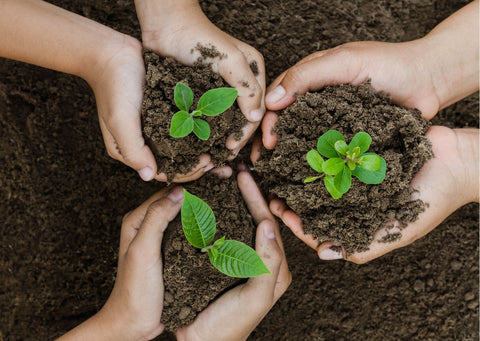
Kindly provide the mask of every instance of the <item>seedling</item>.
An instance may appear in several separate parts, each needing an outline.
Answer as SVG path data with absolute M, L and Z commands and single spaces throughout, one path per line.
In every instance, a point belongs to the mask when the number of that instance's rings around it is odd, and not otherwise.
M 171 137 L 181 138 L 187 136 L 193 131 L 196 136 L 202 140 L 207 140 L 210 136 L 210 127 L 208 123 L 200 118 L 202 115 L 211 116 L 219 115 L 229 108 L 234 102 L 238 94 L 238 90 L 231 88 L 220 88 L 208 90 L 199 100 L 198 105 L 196 110 L 189 112 L 193 102 L 193 91 L 186 85 L 180 82 L 178 82 L 174 90 L 174 99 L 176 106 L 181 110 L 174 114 L 171 121 L 170 130 Z
M 352 139 L 348 146 L 343 135 L 339 132 L 335 130 L 329 130 L 320 137 L 317 142 L 317 150 L 310 150 L 306 155 L 307 162 L 311 167 L 321 175 L 309 177 L 303 181 L 309 183 L 324 177 L 324 183 L 327 190 L 334 199 L 339 199 L 350 189 L 352 175 L 356 177 L 361 181 L 367 184 L 379 184 L 385 179 L 386 167 L 386 163 L 384 159 L 375 153 L 366 153 L 370 146 L 372 140 L 370 135 L 365 132 L 358 132 Z M 321 155 L 327 158 L 325 161 Z
M 233 240 L 227 240 L 223 237 L 217 240 L 211 245 L 209 245 L 213 240 L 216 230 L 216 220 L 213 211 L 204 201 L 184 189 L 184 199 L 181 210 L 181 220 L 184 233 L 189 243 L 203 252 L 207 252 L 212 265 L 217 268 L 220 272 L 232 277 L 244 278 L 257 276 L 270 273 L 270 272 L 256 252 L 249 246 L 241 242 Z

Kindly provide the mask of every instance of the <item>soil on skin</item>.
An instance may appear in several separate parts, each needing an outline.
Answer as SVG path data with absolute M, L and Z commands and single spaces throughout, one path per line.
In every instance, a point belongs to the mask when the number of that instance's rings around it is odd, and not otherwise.
M 334 87 L 327 87 L 316 93 L 311 93 L 298 97 L 295 103 L 279 113 L 279 119 L 275 127 L 279 142 L 273 152 L 268 152 L 255 167 L 269 190 L 284 200 L 301 217 L 305 232 L 314 236 L 320 242 L 331 240 L 343 244 L 347 255 L 357 251 L 365 251 L 372 242 L 375 232 L 388 223 L 393 228 L 393 221 L 398 221 L 401 228 L 416 220 L 419 213 L 424 210 L 424 202 L 410 200 L 411 191 L 409 185 L 413 177 L 426 161 L 432 157 L 431 142 L 423 135 L 430 124 L 421 118 L 421 114 L 418 110 L 408 109 L 393 105 L 386 95 L 376 93 L 369 83 L 358 86 L 345 85 Z M 308 164 L 305 157 L 308 151 L 316 148 L 318 138 L 330 129 L 338 130 L 349 143 L 354 135 L 361 131 L 367 132 L 373 139 L 368 152 L 373 152 L 384 158 L 387 164 L 386 178 L 380 185 L 369 185 L 361 182 L 353 175 L 351 189 L 339 199 L 333 199 L 326 189 L 322 179 L 306 184 L 302 180 L 318 174 Z M 400 237 L 398 233 L 388 234 L 388 240 Z
M 214 298 L 228 288 L 243 281 L 239 279 L 229 277 L 221 273 L 211 265 L 207 254 L 189 244 L 184 235 L 179 214 L 169 226 L 165 234 L 163 243 L 164 258 L 165 301 L 162 316 L 162 322 L 167 330 L 174 331 L 180 327 L 191 323 L 199 312 L 203 311 Z M 238 240 L 254 248 L 254 239 L 256 228 L 239 191 L 235 177 L 220 180 L 216 175 L 207 175 L 193 183 L 189 183 L 185 187 L 188 191 L 205 201 L 212 209 L 216 217 L 217 229 L 214 241 L 225 236 L 227 239 Z
M 103 305 L 110 294 L 115 278 L 122 215 L 138 206 L 163 185 L 158 183 L 144 183 L 133 170 L 107 156 L 98 122 L 94 95 L 86 83 L 75 77 L 0 58 L 0 340 L 51 340 L 95 314 Z M 478 204 L 470 204 L 460 209 L 426 236 L 414 243 L 361 266 L 346 262 L 320 262 L 316 254 L 284 227 L 281 232 L 293 280 L 291 286 L 250 336 L 250 340 L 479 340 Z M 399 0 L 318 1 L 304 0 L 266 1 L 213 0 L 201 3 L 209 19 L 227 33 L 257 48 L 265 58 L 267 84 L 287 68 L 311 53 L 350 41 L 371 40 L 398 42 L 420 38 L 446 17 L 466 4 L 469 0 Z M 51 0 L 55 4 L 123 32 L 141 38 L 133 1 Z M 455 127 L 478 127 L 478 93 L 440 112 L 431 123 Z M 171 335 L 164 333 L 157 339 L 166 341 Z M 248 158 L 248 145 L 242 152 Z
M 181 82 L 189 86 L 194 94 L 194 101 L 190 112 L 195 109 L 199 99 L 209 89 L 229 86 L 218 74 L 214 73 L 209 65 L 196 63 L 193 67 L 184 66 L 170 58 L 162 58 L 152 52 L 145 52 L 144 57 L 147 72 L 144 90 L 144 98 L 142 108 L 142 123 L 144 135 L 156 158 L 159 173 L 166 173 L 170 182 L 176 174 L 187 174 L 198 162 L 198 156 L 203 153 L 207 153 L 211 155 L 212 162 L 217 166 L 224 164 L 231 154 L 225 146 L 227 137 L 234 133 L 237 138 L 241 138 L 241 129 L 247 121 L 239 109 L 236 103 L 222 114 L 215 116 L 202 116 L 201 118 L 209 123 L 211 130 L 210 138 L 206 141 L 200 140 L 193 132 L 184 138 L 174 138 L 170 136 L 170 124 L 172 116 L 179 110 L 176 106 L 174 100 L 174 89 L 177 83 Z M 197 47 L 205 58 L 219 57 L 217 52 L 211 47 Z

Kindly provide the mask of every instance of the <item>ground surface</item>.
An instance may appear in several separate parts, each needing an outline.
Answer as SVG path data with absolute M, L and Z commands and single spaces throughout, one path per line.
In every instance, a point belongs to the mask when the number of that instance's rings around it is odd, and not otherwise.
M 133 171 L 107 157 L 97 120 L 93 93 L 83 81 L 70 76 L 19 63 L 0 60 L 0 316 L 0 339 L 17 340 L 46 340 L 63 333 L 96 312 L 109 296 L 114 280 L 121 216 L 140 204 L 161 185 L 143 183 Z M 285 229 L 283 235 L 293 279 L 291 287 L 250 337 L 255 340 L 478 340 L 478 205 L 474 204 L 460 209 L 424 239 L 363 266 L 342 262 L 320 262 L 312 252 Z M 209 17 L 224 30 L 258 48 L 265 58 L 269 80 L 303 57 L 317 50 L 356 40 L 404 41 L 420 37 L 468 1 L 422 0 L 396 1 L 377 0 L 341 1 L 239 1 L 214 0 L 204 4 Z M 54 0 L 56 4 L 138 37 L 139 29 L 132 1 Z M 441 112 L 435 124 L 478 127 L 478 94 Z

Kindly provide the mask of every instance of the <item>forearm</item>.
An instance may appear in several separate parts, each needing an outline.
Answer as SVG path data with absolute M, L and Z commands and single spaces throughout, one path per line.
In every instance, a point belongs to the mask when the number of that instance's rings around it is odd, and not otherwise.
M 433 70 L 432 75 L 432 82 L 435 84 L 436 92 L 440 102 L 440 110 L 478 90 L 479 82 L 479 38 L 478 33 L 479 21 L 479 1 L 477 0 L 469 4 L 456 12 L 438 25 L 425 37 L 421 39 L 425 44 L 425 63 L 430 65 Z
M 103 25 L 45 2 L 37 0 L 0 0 L 0 56 L 76 75 L 88 80 L 95 72 L 92 71 L 101 61 L 105 47 L 114 40 L 123 40 L 123 35 Z

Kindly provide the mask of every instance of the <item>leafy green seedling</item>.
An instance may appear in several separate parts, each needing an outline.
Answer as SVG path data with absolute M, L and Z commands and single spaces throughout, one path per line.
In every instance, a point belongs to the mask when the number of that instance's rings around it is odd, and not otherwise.
M 238 91 L 232 88 L 220 88 L 208 90 L 199 100 L 198 105 L 196 110 L 189 112 L 193 102 L 193 91 L 186 85 L 180 82 L 178 82 L 174 90 L 174 99 L 176 106 L 181 110 L 173 115 L 170 127 L 170 136 L 180 138 L 187 136 L 193 131 L 197 137 L 203 140 L 207 140 L 210 136 L 210 127 L 208 123 L 200 118 L 202 115 L 211 116 L 215 116 L 221 114 L 233 104 L 237 97 Z
M 213 240 L 216 230 L 216 220 L 212 209 L 201 199 L 184 190 L 184 199 L 181 210 L 181 217 L 183 230 L 188 242 L 203 252 L 207 252 L 212 265 L 217 268 L 220 272 L 232 277 L 245 278 L 257 276 L 270 273 L 270 272 L 256 252 L 249 246 L 241 242 L 233 240 L 227 240 L 223 237 L 217 240 L 211 245 L 209 245 Z
M 386 163 L 384 159 L 375 153 L 367 153 L 372 140 L 370 135 L 365 132 L 360 132 L 356 134 L 348 146 L 343 135 L 336 130 L 329 130 L 320 137 L 317 142 L 317 150 L 310 150 L 306 155 L 307 163 L 320 175 L 309 177 L 303 181 L 309 183 L 324 177 L 324 183 L 327 190 L 334 199 L 339 199 L 350 189 L 352 175 L 356 177 L 361 181 L 367 184 L 379 184 L 385 179 L 386 169 Z M 322 155 L 328 159 L 322 159 Z

